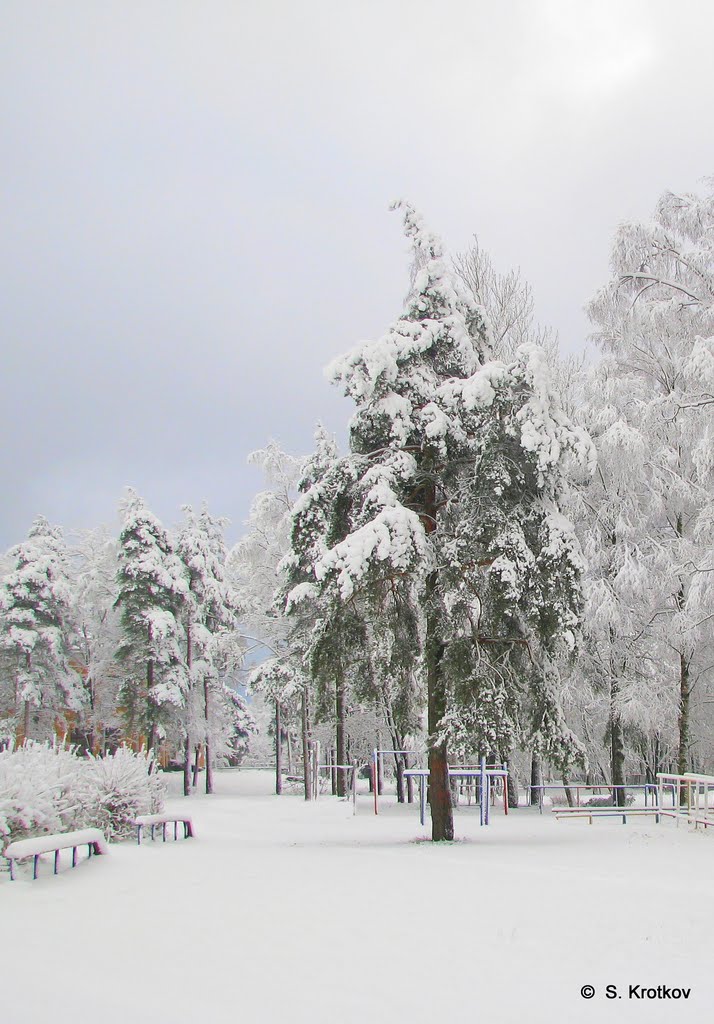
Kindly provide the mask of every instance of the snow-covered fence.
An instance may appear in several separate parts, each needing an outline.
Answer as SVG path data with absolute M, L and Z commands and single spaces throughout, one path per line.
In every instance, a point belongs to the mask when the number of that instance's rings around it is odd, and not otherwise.
M 659 808 L 663 815 L 675 818 L 678 822 L 683 819 L 696 827 L 701 824 L 705 827 L 714 826 L 714 788 L 714 776 L 694 773 L 675 774 L 665 773 L 658 773 Z M 671 788 L 674 796 L 672 808 L 664 808 L 664 792 L 665 788 Z
M 570 783 L 558 783 L 534 785 L 527 787 L 528 791 L 538 791 L 538 804 L 541 815 L 543 813 L 544 799 L 547 791 L 574 792 L 575 796 L 575 807 L 580 807 L 582 803 L 581 796 L 582 792 L 598 793 L 602 790 L 607 790 L 611 794 L 609 798 L 615 806 L 615 795 L 619 790 L 626 791 L 642 791 L 644 798 L 644 806 L 655 805 L 663 806 L 663 800 L 664 792 L 669 790 L 673 807 L 675 803 L 675 787 L 670 783 L 665 783 L 661 793 L 659 786 L 653 783 L 635 784 L 608 784 L 600 782 L 592 784 Z

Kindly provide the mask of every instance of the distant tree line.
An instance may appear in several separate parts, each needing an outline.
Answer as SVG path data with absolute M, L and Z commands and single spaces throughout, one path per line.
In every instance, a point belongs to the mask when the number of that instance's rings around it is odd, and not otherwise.
M 61 529 L 38 516 L 24 541 L 6 552 L 0 590 L 0 724 L 6 740 L 45 739 L 60 735 L 90 752 L 100 753 L 123 744 L 158 752 L 163 758 L 183 765 L 187 794 L 200 766 L 205 766 L 207 791 L 212 787 L 211 771 L 216 756 L 236 760 L 243 754 L 254 723 L 245 702 L 231 684 L 244 650 L 238 625 L 238 598 L 225 573 L 224 521 L 207 512 L 184 507 L 184 521 L 173 531 L 168 531 L 132 490 L 121 507 L 122 528 L 117 538 L 103 530 L 86 532 L 72 547 L 66 543 Z

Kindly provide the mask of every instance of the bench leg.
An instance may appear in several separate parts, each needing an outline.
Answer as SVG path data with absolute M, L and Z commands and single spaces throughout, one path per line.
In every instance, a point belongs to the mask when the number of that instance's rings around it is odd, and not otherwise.
M 13 881 L 15 880 L 14 873 L 14 860 L 10 858 L 9 862 L 10 874 L 10 880 Z
M 163 826 L 162 830 L 163 836 L 163 842 L 166 842 L 166 822 L 163 822 Z
M 73 847 L 72 856 L 72 868 L 76 867 L 77 851 L 77 847 Z
M 55 850 L 54 855 L 54 873 L 56 876 L 58 872 L 59 854 L 59 850 Z
M 176 820 L 174 823 L 174 839 L 176 842 L 177 838 L 178 823 Z
M 38 867 L 39 855 L 34 855 L 33 876 L 33 880 L 37 880 L 37 871 Z
M 137 825 L 137 845 L 141 845 L 141 831 L 142 827 L 141 825 Z

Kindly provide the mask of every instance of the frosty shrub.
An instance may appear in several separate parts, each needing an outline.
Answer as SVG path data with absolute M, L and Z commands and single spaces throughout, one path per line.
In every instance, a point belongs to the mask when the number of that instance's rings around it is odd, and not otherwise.
M 101 828 L 109 840 L 126 837 L 130 831 L 130 823 L 137 814 L 157 812 L 163 806 L 165 783 L 151 755 L 120 748 L 115 754 L 104 757 L 81 757 L 71 748 L 29 741 L 19 748 L 0 751 L 0 848 L 17 839 L 93 826 Z
M 614 806 L 612 795 L 607 795 L 599 796 L 595 795 L 583 801 L 583 806 L 594 807 L 609 807 Z M 624 802 L 625 806 L 631 806 L 634 802 L 634 796 L 631 794 L 626 794 Z
M 0 751 L 0 841 L 3 847 L 13 840 L 40 834 L 69 830 L 82 825 L 84 813 L 80 761 L 73 752 L 62 747 L 28 741 L 22 747 Z
M 131 834 L 133 821 L 140 814 L 157 813 L 162 809 L 166 793 L 166 783 L 159 771 L 152 755 L 145 752 L 136 753 L 127 747 L 121 747 L 113 754 L 102 757 L 89 757 L 85 762 L 88 809 L 91 819 L 91 824 L 101 829 L 109 840 L 125 838 Z

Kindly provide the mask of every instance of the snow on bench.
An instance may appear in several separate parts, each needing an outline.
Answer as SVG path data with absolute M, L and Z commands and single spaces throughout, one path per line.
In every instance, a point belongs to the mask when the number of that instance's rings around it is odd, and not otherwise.
M 162 826 L 163 841 L 166 842 L 166 825 L 173 823 L 174 827 L 174 840 L 178 839 L 178 824 L 184 824 L 184 838 L 193 837 L 194 835 L 191 816 L 176 814 L 148 814 L 137 816 L 134 822 L 137 828 L 137 842 L 140 846 L 143 827 L 150 827 L 152 840 L 154 839 L 155 829 L 158 825 Z
M 72 849 L 72 867 L 76 866 L 77 847 L 88 845 L 88 856 L 108 853 L 106 841 L 102 831 L 96 828 L 88 828 L 71 832 L 52 835 L 46 835 L 20 840 L 10 843 L 4 852 L 4 856 L 8 859 L 10 868 L 10 879 L 14 880 L 14 865 L 17 860 L 33 857 L 33 879 L 37 879 L 38 862 L 41 854 L 54 852 L 54 874 L 58 874 L 59 854 L 62 849 Z
M 604 817 L 611 816 L 622 817 L 624 825 L 628 816 L 654 815 L 658 824 L 661 815 L 665 812 L 656 807 L 645 808 L 620 807 L 609 805 L 611 806 L 573 807 L 551 808 L 552 813 L 558 818 L 565 817 L 587 817 L 591 826 L 594 817 Z

